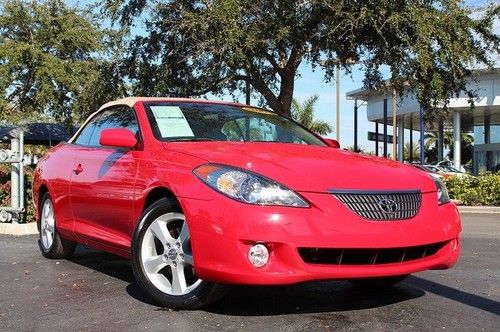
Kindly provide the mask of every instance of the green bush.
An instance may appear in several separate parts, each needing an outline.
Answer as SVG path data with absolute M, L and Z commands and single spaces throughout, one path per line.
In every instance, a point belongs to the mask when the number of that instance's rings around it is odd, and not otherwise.
M 500 206 L 500 173 L 491 174 L 493 173 L 484 173 L 477 176 L 468 175 L 464 176 L 453 176 L 447 179 L 445 182 L 451 198 L 458 201 L 463 205 L 470 205 L 475 206 L 479 205 L 496 206 Z

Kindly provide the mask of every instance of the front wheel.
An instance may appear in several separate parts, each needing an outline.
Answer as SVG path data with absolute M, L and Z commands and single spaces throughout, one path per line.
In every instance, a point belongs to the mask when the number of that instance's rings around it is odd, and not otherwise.
M 407 278 L 410 275 L 399 275 L 401 276 L 381 277 L 371 278 L 353 279 L 349 280 L 350 283 L 358 287 L 367 288 L 371 288 L 375 289 L 380 288 L 386 288 L 391 287 Z
M 224 294 L 224 286 L 199 279 L 195 272 L 189 231 L 185 216 L 167 199 L 161 199 L 150 206 L 143 214 L 134 234 L 131 257 L 133 272 L 141 288 L 159 305 L 175 309 L 196 309 L 214 302 Z

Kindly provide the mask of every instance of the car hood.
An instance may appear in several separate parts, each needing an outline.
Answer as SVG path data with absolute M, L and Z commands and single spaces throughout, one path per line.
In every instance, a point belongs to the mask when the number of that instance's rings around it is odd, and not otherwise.
M 363 155 L 329 147 L 294 144 L 255 142 L 172 142 L 163 144 L 165 148 L 203 159 L 208 162 L 228 165 L 249 170 L 275 180 L 296 191 L 325 192 L 336 190 L 413 190 L 417 189 L 423 192 L 435 191 L 436 187 L 432 179 L 424 172 L 398 162 L 383 158 Z

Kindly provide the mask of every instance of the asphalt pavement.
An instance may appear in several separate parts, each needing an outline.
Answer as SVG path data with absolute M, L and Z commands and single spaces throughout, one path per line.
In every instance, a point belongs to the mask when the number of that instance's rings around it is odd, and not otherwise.
M 384 331 L 391 330 L 438 331 L 500 331 L 500 215 L 472 214 L 463 216 L 462 254 L 459 263 L 451 270 L 416 273 L 400 284 L 388 290 L 363 291 L 344 281 L 325 281 L 278 287 L 236 287 L 220 302 L 202 310 L 190 311 L 173 311 L 153 306 L 137 287 L 129 263 L 115 256 L 80 246 L 71 260 L 46 260 L 39 253 L 36 235 L 17 237 L 0 234 L 0 331 L 261 331 Z

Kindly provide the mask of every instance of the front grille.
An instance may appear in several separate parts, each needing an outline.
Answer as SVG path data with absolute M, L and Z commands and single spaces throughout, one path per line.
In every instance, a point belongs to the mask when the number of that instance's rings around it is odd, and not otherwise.
M 363 192 L 351 191 L 347 192 L 335 191 L 329 191 L 351 210 L 363 218 L 371 220 L 399 220 L 408 219 L 414 217 L 419 210 L 421 203 L 421 195 L 420 191 L 388 192 Z
M 407 262 L 425 258 L 434 255 L 449 242 L 442 242 L 426 245 L 409 247 L 395 248 L 369 249 L 355 249 L 323 248 L 298 248 L 299 253 L 304 262 L 313 264 L 348 265 L 376 265 Z

